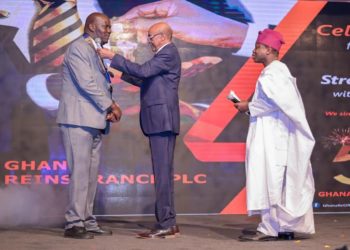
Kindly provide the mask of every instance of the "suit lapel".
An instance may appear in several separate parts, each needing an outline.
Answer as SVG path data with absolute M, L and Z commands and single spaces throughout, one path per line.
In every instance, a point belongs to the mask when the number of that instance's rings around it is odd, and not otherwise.
M 96 49 L 94 45 L 94 43 L 91 37 L 89 36 L 87 37 L 84 38 L 84 39 L 94 51 L 96 56 L 97 56 L 97 59 L 100 71 L 105 75 L 106 73 L 105 67 L 103 62 L 101 58 L 97 53 Z

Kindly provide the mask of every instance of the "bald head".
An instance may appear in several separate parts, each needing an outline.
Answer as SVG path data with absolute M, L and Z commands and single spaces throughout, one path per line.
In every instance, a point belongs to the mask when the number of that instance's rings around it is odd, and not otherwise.
M 153 34 L 158 33 L 162 33 L 167 40 L 167 42 L 170 42 L 172 38 L 172 34 L 173 32 L 171 28 L 167 23 L 164 22 L 160 22 L 153 25 L 149 28 L 149 33 Z
M 111 32 L 111 25 L 110 21 L 108 17 L 102 13 L 101 13 L 96 12 L 89 15 L 86 20 L 84 28 L 84 32 L 86 33 L 94 39 L 98 37 L 99 38 L 101 39 L 103 43 L 104 43 L 108 42 L 109 36 Z
M 172 38 L 172 30 L 168 24 L 164 22 L 161 22 L 154 24 L 149 28 L 148 33 L 148 41 L 150 45 L 153 52 L 157 52 L 160 48 L 171 42 Z

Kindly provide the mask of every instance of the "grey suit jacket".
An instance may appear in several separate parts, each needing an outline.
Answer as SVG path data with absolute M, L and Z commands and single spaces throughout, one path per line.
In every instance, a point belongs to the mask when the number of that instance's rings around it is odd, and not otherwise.
M 115 68 L 123 72 L 122 79 L 135 85 L 140 86 L 141 90 L 141 100 L 140 121 L 142 130 L 145 135 L 150 135 L 162 132 L 170 131 L 178 135 L 180 128 L 179 101 L 178 94 L 178 90 L 181 72 L 181 60 L 177 49 L 175 45 L 171 43 L 160 50 L 153 58 L 141 65 L 129 61 L 119 55 L 114 56 L 111 63 L 111 67 Z
M 96 52 L 92 45 L 82 37 L 72 43 L 68 48 L 65 54 L 63 65 L 63 82 L 61 96 L 58 110 L 57 121 L 60 124 L 65 124 L 90 127 L 100 129 L 106 129 L 108 132 L 109 122 L 106 122 L 106 111 L 112 103 L 112 98 L 109 89 L 111 87 L 104 74 L 104 69 Z

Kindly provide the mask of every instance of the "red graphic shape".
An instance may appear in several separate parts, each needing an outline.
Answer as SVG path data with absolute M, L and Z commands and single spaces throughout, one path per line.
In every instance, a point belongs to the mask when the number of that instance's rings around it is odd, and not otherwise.
M 184 142 L 197 160 L 204 162 L 244 162 L 245 158 L 245 142 L 223 143 L 216 143 L 215 140 L 236 115 L 237 111 L 233 106 L 231 102 L 225 98 L 232 88 L 238 96 L 244 100 L 248 99 L 254 93 L 256 81 L 262 69 L 262 65 L 256 64 L 250 58 L 231 80 L 216 98 L 211 105 L 200 117 L 187 133 L 184 138 Z M 282 58 L 325 5 L 328 1 L 298 1 L 275 29 L 283 35 L 286 43 L 282 48 L 280 52 L 280 58 Z M 239 197 L 236 196 L 221 212 L 227 214 L 246 213 L 245 205 L 241 201 L 242 192 L 244 192 L 245 188 L 239 193 Z
M 220 213 L 223 214 L 245 214 L 247 213 L 246 200 L 246 188 L 243 188 L 234 198 Z

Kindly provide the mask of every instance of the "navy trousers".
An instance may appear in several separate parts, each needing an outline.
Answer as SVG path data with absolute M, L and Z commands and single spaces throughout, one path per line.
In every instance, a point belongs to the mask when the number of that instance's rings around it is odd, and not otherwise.
M 157 134 L 151 135 L 150 134 L 149 139 L 152 159 L 153 173 L 155 177 L 155 187 L 156 195 L 155 210 L 155 214 L 157 221 L 156 228 L 161 229 L 165 229 L 175 225 L 176 223 L 176 215 L 174 205 L 174 170 L 173 163 L 174 153 L 176 138 L 176 134 L 169 132 L 165 132 Z

